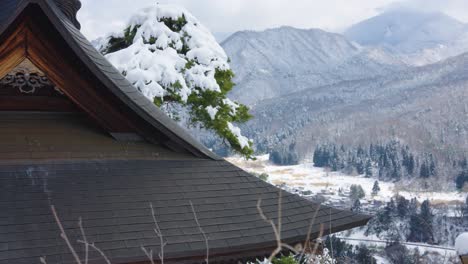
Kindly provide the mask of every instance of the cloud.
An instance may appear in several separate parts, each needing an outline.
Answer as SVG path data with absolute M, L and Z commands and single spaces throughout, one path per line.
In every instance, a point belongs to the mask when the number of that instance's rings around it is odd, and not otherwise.
M 301 28 L 320 28 L 330 31 L 339 32 L 353 24 L 373 16 L 386 9 L 400 7 L 430 10 L 441 10 L 464 21 L 468 21 L 468 0 L 333 0 L 158 0 L 162 3 L 170 3 L 182 5 L 196 16 L 209 28 L 216 33 L 234 32 L 240 30 L 260 30 L 285 25 Z M 88 38 L 92 39 L 120 29 L 136 10 L 155 4 L 155 0 L 136 0 L 132 1 L 124 0 L 82 0 L 83 8 L 78 15 L 83 27 L 82 31 Z
M 401 0 L 392 3 L 382 8 L 381 11 L 385 11 L 399 9 L 407 9 L 414 10 L 422 12 L 442 12 L 447 14 L 459 20 L 466 22 L 468 21 L 468 0 Z

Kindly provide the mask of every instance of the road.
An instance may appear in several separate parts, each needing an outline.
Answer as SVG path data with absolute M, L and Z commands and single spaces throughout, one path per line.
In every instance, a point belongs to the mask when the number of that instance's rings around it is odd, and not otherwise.
M 448 251 L 452 251 L 456 253 L 456 250 L 453 248 L 441 246 L 424 244 L 422 243 L 402 242 L 400 242 L 400 244 L 410 246 L 415 246 L 430 249 L 443 250 Z M 352 241 L 364 242 L 373 243 L 386 244 L 390 242 L 390 241 L 381 240 L 365 239 L 348 238 L 344 237 L 337 237 L 343 240 Z

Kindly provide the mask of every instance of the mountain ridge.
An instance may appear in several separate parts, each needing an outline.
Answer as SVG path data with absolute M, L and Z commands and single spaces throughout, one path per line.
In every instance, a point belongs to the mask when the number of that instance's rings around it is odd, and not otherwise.
M 350 145 L 367 144 L 393 138 L 399 138 L 422 152 L 431 150 L 440 153 L 463 156 L 468 148 L 468 88 L 468 77 L 465 72 L 468 67 L 468 52 L 435 64 L 418 67 L 392 75 L 363 80 L 356 80 L 293 93 L 279 98 L 263 101 L 252 110 L 257 119 L 243 126 L 249 136 L 253 136 L 260 149 L 267 151 L 278 146 L 287 146 L 292 144 L 303 147 L 299 151 L 302 157 L 309 156 L 316 143 L 328 141 Z
M 221 44 L 231 59 L 231 66 L 236 74 L 235 81 L 238 85 L 231 95 L 235 99 L 247 104 L 252 105 L 259 101 L 301 90 L 335 83 L 345 80 L 360 79 L 402 70 L 406 66 L 403 62 L 380 50 L 365 48 L 348 40 L 342 35 L 318 29 L 299 29 L 291 27 L 282 27 L 263 31 L 243 31 L 235 33 Z
M 403 9 L 401 8 L 388 11 L 353 25 L 344 32 L 343 35 L 361 45 L 375 47 L 384 49 L 397 55 L 407 63 L 417 66 L 433 63 L 462 53 L 468 51 L 468 25 L 460 21 L 441 12 L 423 12 L 411 9 Z

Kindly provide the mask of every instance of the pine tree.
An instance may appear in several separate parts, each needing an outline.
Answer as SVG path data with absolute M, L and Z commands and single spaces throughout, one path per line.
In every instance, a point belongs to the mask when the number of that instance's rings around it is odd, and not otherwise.
M 457 177 L 455 181 L 456 183 L 456 187 L 460 190 L 462 190 L 465 186 L 466 183 L 468 183 L 468 170 L 466 167 Z
M 374 196 L 378 194 L 381 190 L 379 184 L 379 182 L 377 181 L 375 181 L 372 189 L 372 195 Z
M 369 178 L 373 176 L 372 168 L 372 164 L 370 159 L 369 158 L 366 162 L 365 169 L 365 175 L 368 179 Z
M 465 204 L 464 211 L 463 215 L 464 217 L 463 221 L 466 226 L 468 227 L 468 198 L 467 196 Z
M 364 245 L 357 246 L 356 249 L 356 254 L 355 261 L 356 259 L 357 263 L 364 264 L 371 264 L 376 263 L 376 260 L 372 255 L 371 249 L 370 251 L 367 246 L 363 244 Z
M 421 205 L 420 213 L 411 215 L 410 220 L 410 233 L 408 237 L 408 241 L 415 242 L 434 243 L 433 229 L 432 224 L 433 226 L 433 214 L 431 209 L 430 202 L 426 199 Z
M 247 106 L 230 100 L 227 96 L 234 86 L 233 80 L 234 74 L 229 65 L 229 60 L 223 49 L 195 17 L 182 8 L 177 6 L 162 4 L 157 4 L 151 8 L 144 9 L 131 19 L 127 26 L 118 33 L 110 36 L 98 48 L 117 69 L 143 94 L 168 115 L 176 121 L 182 121 L 190 127 L 197 126 L 211 131 L 224 140 L 237 152 L 248 158 L 252 158 L 253 153 L 252 142 L 241 134 L 241 130 L 233 124 L 246 122 L 252 117 Z M 171 17 L 165 17 L 167 10 L 171 13 Z M 205 41 L 192 41 L 202 39 Z
M 361 199 L 365 197 L 365 192 L 361 185 L 351 185 L 350 190 L 350 195 L 351 201 L 355 201 Z
M 407 216 L 409 211 L 409 201 L 405 199 L 406 198 L 402 196 L 398 196 L 397 199 L 397 212 L 400 217 L 403 218 Z
M 427 162 L 423 162 L 421 165 L 420 172 L 420 177 L 423 178 L 429 178 L 430 174 L 430 171 L 429 166 L 425 163 Z
M 362 211 L 361 210 L 361 203 L 359 199 L 356 199 L 354 202 L 352 208 L 351 206 L 351 211 L 358 212 Z

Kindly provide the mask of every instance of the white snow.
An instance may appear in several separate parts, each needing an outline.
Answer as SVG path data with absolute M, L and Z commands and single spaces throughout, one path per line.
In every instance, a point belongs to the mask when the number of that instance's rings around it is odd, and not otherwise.
M 147 97 L 152 100 L 156 97 L 162 98 L 169 92 L 173 92 L 181 97 L 184 102 L 187 98 L 198 89 L 220 91 L 220 88 L 215 79 L 216 70 L 229 70 L 228 57 L 209 30 L 200 23 L 197 19 L 184 9 L 178 6 L 166 4 L 158 4 L 152 7 L 144 9 L 132 17 L 127 26 L 131 28 L 139 27 L 136 33 L 133 44 L 128 48 L 106 55 L 110 62 L 121 72 Z M 173 31 L 161 20 L 169 18 L 176 20 L 184 16 L 188 23 L 178 32 Z M 185 43 L 188 50 L 186 54 L 181 53 Z M 187 62 L 197 62 L 191 67 L 187 68 Z M 102 47 L 102 40 L 96 43 Z M 156 40 L 153 44 L 149 41 L 152 39 Z
M 374 257 L 376 260 L 376 264 L 391 264 L 391 262 L 383 257 L 379 256 L 374 256 Z
M 232 162 L 248 171 L 259 173 L 267 173 L 269 176 L 269 182 L 276 185 L 280 185 L 284 184 L 293 189 L 298 189 L 302 191 L 310 191 L 314 194 L 321 194 L 327 198 L 331 203 L 348 198 L 343 198 L 349 190 L 352 185 L 361 185 L 366 193 L 366 197 L 361 202 L 372 203 L 376 201 L 387 202 L 397 194 L 409 199 L 415 198 L 420 202 L 429 199 L 432 204 L 445 203 L 464 203 L 468 194 L 456 192 L 431 192 L 419 190 L 402 190 L 404 186 L 390 182 L 379 181 L 380 192 L 374 196 L 371 195 L 373 186 L 376 179 L 372 178 L 367 178 L 361 175 L 347 175 L 340 172 L 331 172 L 321 168 L 314 167 L 312 163 L 308 162 L 302 164 L 291 166 L 279 166 L 271 164 L 268 160 L 269 155 L 258 156 L 256 161 L 245 161 L 240 158 L 233 157 L 228 159 Z
M 240 106 L 229 99 L 227 98 L 225 99 L 223 99 L 223 104 L 224 104 L 230 107 L 231 111 L 231 114 L 234 115 L 236 114 L 237 110 L 237 108 Z
M 468 233 L 464 233 L 457 237 L 457 238 L 455 242 L 455 247 L 459 255 L 463 256 L 468 255 Z
M 241 130 L 240 128 L 234 126 L 232 123 L 228 122 L 228 128 L 236 137 L 237 138 L 240 145 L 242 149 L 246 147 L 249 147 L 249 139 L 246 137 L 242 135 Z
M 206 109 L 208 113 L 209 114 L 211 119 L 214 120 L 216 117 L 216 115 L 219 110 L 216 108 L 211 106 L 207 106 L 209 107 L 206 107 Z

